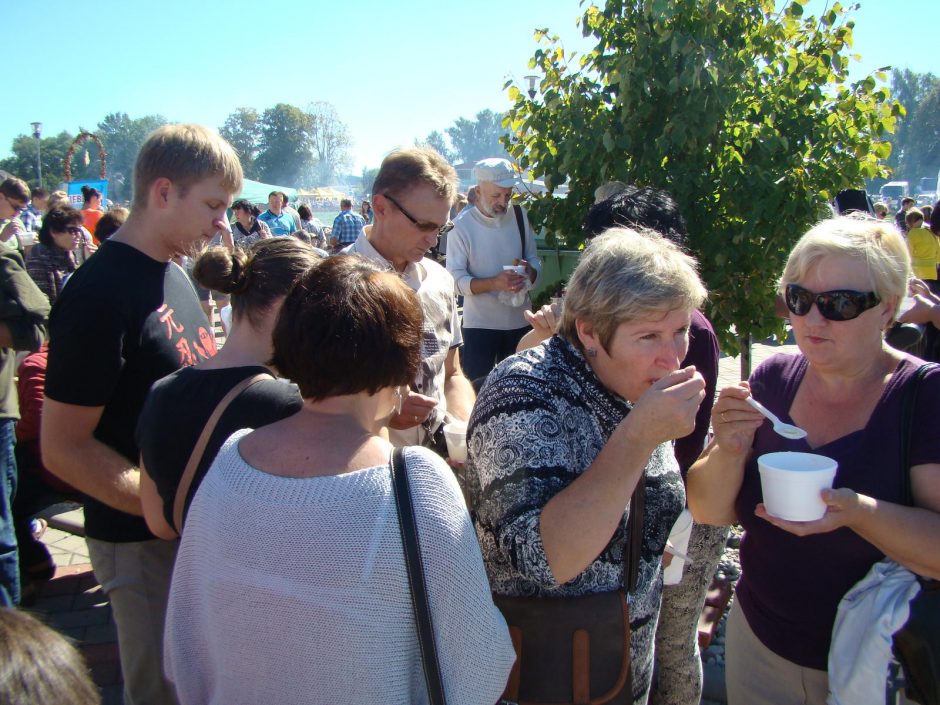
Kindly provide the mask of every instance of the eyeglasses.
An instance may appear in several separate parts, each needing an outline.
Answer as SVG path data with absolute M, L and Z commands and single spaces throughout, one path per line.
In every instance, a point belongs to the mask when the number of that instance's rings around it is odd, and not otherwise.
M 438 225 L 430 222 L 418 220 L 412 215 L 394 198 L 386 193 L 382 195 L 395 205 L 400 212 L 404 215 L 420 230 L 424 232 L 432 232 L 437 231 L 439 237 L 451 231 L 454 227 L 453 222 L 449 221 L 443 225 Z
M 817 293 L 812 292 L 796 284 L 787 284 L 785 291 L 785 300 L 787 307 L 795 316 L 807 316 L 814 302 L 823 318 L 833 321 L 846 321 L 854 319 L 880 303 L 879 297 L 873 292 L 862 292 L 851 290 L 835 290 Z

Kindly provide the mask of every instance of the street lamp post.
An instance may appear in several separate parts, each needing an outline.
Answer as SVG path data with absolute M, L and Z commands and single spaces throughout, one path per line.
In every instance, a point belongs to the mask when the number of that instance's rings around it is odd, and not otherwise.
M 535 96 L 537 92 L 536 87 L 536 83 L 538 80 L 538 76 L 534 75 L 528 75 L 524 77 L 525 82 L 526 80 L 528 86 L 527 93 L 530 99 L 530 100 L 534 100 Z
M 41 144 L 42 122 L 32 122 L 31 125 L 33 129 L 33 136 L 36 140 L 37 148 L 37 165 L 38 183 L 39 187 L 42 187 L 41 148 Z

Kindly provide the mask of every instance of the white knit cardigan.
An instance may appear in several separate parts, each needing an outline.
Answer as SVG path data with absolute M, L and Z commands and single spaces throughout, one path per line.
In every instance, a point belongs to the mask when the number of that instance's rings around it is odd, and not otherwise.
M 176 685 L 181 704 L 270 705 L 312 703 L 361 705 L 367 703 L 410 704 L 427 702 L 426 691 L 388 465 L 335 476 L 289 479 L 264 473 L 245 463 L 238 451 L 238 440 L 250 431 L 244 429 L 228 439 L 192 501 L 176 564 L 167 615 L 164 650 L 167 675 Z M 440 458 L 423 448 L 407 448 L 405 454 L 443 679 L 449 705 L 493 705 L 503 690 L 514 656 L 505 621 L 493 604 L 476 537 L 453 473 Z

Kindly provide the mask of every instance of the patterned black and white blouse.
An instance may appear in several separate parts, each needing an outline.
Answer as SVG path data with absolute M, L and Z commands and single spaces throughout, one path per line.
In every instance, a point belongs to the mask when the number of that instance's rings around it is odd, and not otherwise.
M 541 510 L 551 498 L 579 477 L 592 463 L 616 428 L 629 412 L 632 404 L 603 387 L 578 350 L 564 339 L 554 335 L 548 342 L 506 359 L 489 376 L 476 402 L 468 430 L 468 459 L 465 484 L 490 583 L 495 594 L 517 596 L 573 596 L 618 590 L 624 586 L 629 506 L 608 545 L 591 565 L 570 582 L 560 585 L 554 581 L 542 545 L 539 527 Z M 661 556 L 672 525 L 685 505 L 685 494 L 671 442 L 656 447 L 646 468 L 646 509 L 637 588 L 630 596 L 634 702 L 645 704 L 651 680 L 653 645 L 662 592 Z

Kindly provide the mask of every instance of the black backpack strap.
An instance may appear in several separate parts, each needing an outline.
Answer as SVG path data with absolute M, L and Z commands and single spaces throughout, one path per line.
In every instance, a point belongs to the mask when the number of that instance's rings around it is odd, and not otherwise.
M 520 259 L 525 260 L 525 229 L 523 215 L 521 206 L 517 204 L 513 204 L 512 206 L 515 216 L 520 236 L 521 250 L 521 255 Z

